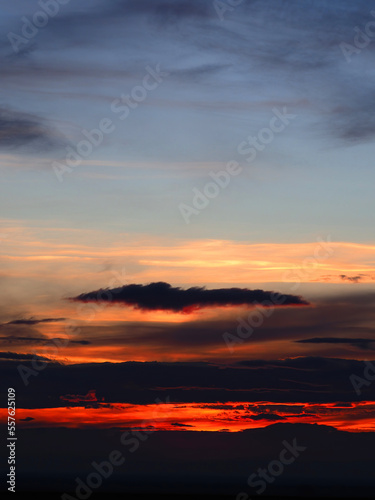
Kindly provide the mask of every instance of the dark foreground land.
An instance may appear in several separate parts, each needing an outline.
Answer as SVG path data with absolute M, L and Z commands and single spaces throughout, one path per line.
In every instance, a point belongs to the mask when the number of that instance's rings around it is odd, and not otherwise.
M 187 500 L 200 498 L 220 500 L 225 499 L 238 500 L 304 498 L 374 498 L 375 486 L 374 463 L 375 433 L 352 433 L 340 431 L 324 425 L 294 424 L 278 423 L 265 428 L 233 433 L 226 432 L 160 431 L 149 434 L 139 434 L 137 440 L 130 432 L 127 441 L 121 442 L 120 438 L 125 429 L 83 429 L 49 428 L 19 429 L 17 442 L 16 493 L 12 498 L 31 498 L 36 491 L 38 500 L 61 498 L 65 500 L 110 498 L 117 499 Z M 297 443 L 301 449 L 294 460 L 284 466 L 282 471 L 259 495 L 256 487 L 248 485 L 248 478 L 260 469 L 268 469 L 271 463 L 279 460 L 286 443 Z M 122 457 L 122 464 L 114 467 L 110 474 L 100 478 L 100 485 L 87 489 L 88 478 L 96 471 L 92 463 L 104 464 L 114 451 Z M 8 467 L 5 460 L 1 460 L 1 491 L 5 491 L 5 479 Z
M 169 500 L 198 500 L 202 499 L 209 500 L 234 500 L 237 498 L 232 495 L 219 495 L 193 494 L 189 495 L 169 494 L 154 494 L 112 493 L 97 493 L 90 496 L 91 500 L 103 500 L 107 499 L 114 500 Z M 343 496 L 335 497 L 295 496 L 256 496 L 249 497 L 249 499 L 259 498 L 261 500 L 303 500 L 307 498 L 310 500 L 316 499 L 323 500 L 340 500 Z M 42 493 L 38 493 L 38 500 L 56 500 L 61 499 L 61 493 L 53 492 L 46 492 Z M 25 499 L 35 496 L 35 492 L 24 492 L 16 494 L 16 498 Z M 366 500 L 369 498 L 374 498 L 371 496 L 362 497 L 354 496 L 345 496 L 345 500 Z

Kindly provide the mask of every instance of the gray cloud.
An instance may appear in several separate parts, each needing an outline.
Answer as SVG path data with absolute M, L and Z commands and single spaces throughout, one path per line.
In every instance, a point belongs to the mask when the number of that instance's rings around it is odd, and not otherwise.
M 23 50 L 23 56 L 6 62 L 2 75 L 3 81 L 8 83 L 8 91 L 27 78 L 37 86 L 48 80 L 52 85 L 74 77 L 84 86 L 88 77 L 98 82 L 104 77 L 122 79 L 133 78 L 144 70 L 145 64 L 157 60 L 169 74 L 169 81 L 194 85 L 202 83 L 225 89 L 230 81 L 243 92 L 249 92 L 260 84 L 259 75 L 266 75 L 270 86 L 277 77 L 291 82 L 294 93 L 311 101 L 310 120 L 315 120 L 311 110 L 318 111 L 318 119 L 314 128 L 316 134 L 328 134 L 342 144 L 370 141 L 375 135 L 375 125 L 371 79 L 364 83 L 361 72 L 345 62 L 340 47 L 341 42 L 353 43 L 355 26 L 364 27 L 371 18 L 369 4 L 361 0 L 354 3 L 348 0 L 323 0 L 300 2 L 296 0 L 249 0 L 225 13 L 229 23 L 220 23 L 213 2 L 193 0 L 149 0 L 127 1 L 114 0 L 105 2 L 82 2 L 81 7 L 67 5 Z M 52 141 L 42 124 L 31 117 L 19 118 L 17 124 L 4 120 L 7 131 L 0 142 L 10 146 L 43 141 L 44 148 Z M 112 52 L 120 47 L 121 69 L 103 58 L 93 64 L 77 62 L 72 54 L 57 64 L 55 54 L 67 53 L 77 46 L 88 55 L 87 61 L 91 61 L 92 51 L 100 46 L 101 50 Z M 374 44 L 369 44 L 358 57 L 365 58 L 374 51 Z M 173 47 L 186 56 L 186 64 L 182 64 Z M 1 54 L 7 50 L 3 43 L 0 47 Z M 16 30 L 18 22 L 8 28 Z M 49 53 L 45 54 L 44 47 L 48 47 Z M 227 100 L 234 102 L 232 94 Z
M 10 351 L 6 352 L 0 352 L 0 360 L 24 361 L 31 361 L 35 359 L 49 362 L 53 362 L 48 358 L 43 356 L 32 354 L 28 354 L 9 352 Z
M 59 146 L 62 144 L 53 137 L 49 129 L 39 117 L 32 115 L 4 108 L 0 108 L 0 148 L 23 148 L 35 150 L 48 150 Z
M 44 318 L 40 319 L 30 318 L 28 319 L 21 319 L 13 320 L 9 322 L 1 324 L 0 323 L 0 327 L 2 327 L 8 325 L 34 325 L 42 323 L 49 323 L 60 322 L 65 321 L 65 318 Z
M 344 281 L 349 281 L 354 283 L 358 283 L 359 281 L 363 280 L 364 276 L 365 277 L 369 275 L 361 274 L 354 276 L 343 275 L 345 274 L 339 276 Z
M 298 340 L 294 342 L 300 343 L 315 344 L 349 344 L 355 347 L 366 350 L 371 349 L 371 350 L 375 349 L 371 344 L 375 342 L 375 339 L 353 338 L 326 337 L 324 338 L 313 338 Z
M 60 344 L 66 339 L 58 338 L 37 337 L 33 337 L 19 336 L 10 335 L 8 336 L 4 336 L 0 337 L 0 342 L 6 343 L 10 344 L 16 342 L 24 344 L 39 344 L 48 345 L 53 344 L 54 341 Z M 92 342 L 85 340 L 69 340 L 69 344 L 74 344 L 87 345 Z

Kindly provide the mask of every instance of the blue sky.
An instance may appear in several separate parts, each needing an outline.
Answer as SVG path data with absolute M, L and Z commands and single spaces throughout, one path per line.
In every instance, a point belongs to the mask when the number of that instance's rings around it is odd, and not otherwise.
M 265 241 L 307 241 L 319 233 L 334 232 L 336 240 L 369 241 L 373 204 L 371 193 L 374 177 L 371 166 L 375 123 L 371 109 L 373 47 L 371 43 L 347 62 L 340 47 L 341 42 L 353 43 L 356 25 L 363 28 L 373 18 L 366 2 L 281 2 L 277 1 L 245 2 L 225 14 L 224 20 L 220 21 L 213 2 L 170 2 L 168 23 L 158 10 L 158 2 L 145 2 L 140 6 L 125 2 L 82 2 L 77 6 L 71 2 L 61 6 L 58 14 L 15 54 L 7 37 L 3 37 L 2 107 L 13 121 L 28 119 L 41 128 L 39 137 L 21 144 L 23 137 L 3 137 L 2 154 L 16 156 L 20 165 L 15 169 L 2 157 L 2 163 L 5 192 L 0 199 L 9 217 L 69 221 L 75 227 L 85 227 L 87 220 L 84 213 L 90 212 L 97 228 L 109 222 L 132 231 L 165 233 L 193 237 L 229 237 L 233 239 L 261 239 Z M 187 227 L 178 210 L 179 203 L 190 203 L 193 187 L 202 188 L 209 179 L 207 172 L 220 170 L 230 159 L 242 162 L 244 172 Z M 112 118 L 117 129 L 89 156 L 86 163 L 65 176 L 61 186 L 50 167 L 53 160 L 64 158 L 66 145 L 74 146 L 83 139 L 82 130 L 96 128 L 103 117 Z M 274 107 L 284 107 L 298 116 L 249 166 L 237 153 L 238 143 L 268 125 Z M 158 66 L 169 75 L 122 121 L 111 110 L 111 103 L 141 83 L 147 66 Z M 30 19 L 41 8 L 25 2 L 6 9 L 2 17 L 2 32 L 21 34 L 23 14 Z

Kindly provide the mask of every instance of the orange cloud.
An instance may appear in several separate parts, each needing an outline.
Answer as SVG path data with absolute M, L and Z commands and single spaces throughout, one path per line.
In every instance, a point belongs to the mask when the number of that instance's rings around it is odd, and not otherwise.
M 17 425 L 24 427 L 62 427 L 81 428 L 93 426 L 101 428 L 110 427 L 129 427 L 134 428 L 151 427 L 155 430 L 175 430 L 187 428 L 191 430 L 202 431 L 219 431 L 225 428 L 230 432 L 234 432 L 252 428 L 265 427 L 277 421 L 293 423 L 318 423 L 332 426 L 338 429 L 354 432 L 365 431 L 375 431 L 375 421 L 373 414 L 375 407 L 375 402 L 371 401 L 347 404 L 342 406 L 333 403 L 325 404 L 299 403 L 275 403 L 262 401 L 254 403 L 228 403 L 200 404 L 192 403 L 176 404 L 172 403 L 166 404 L 136 405 L 124 404 L 100 404 L 93 408 L 80 406 L 55 408 L 31 409 L 17 409 Z M 7 416 L 7 409 L 0 409 L 0 422 L 5 424 Z
M 83 292 L 82 286 L 88 290 L 108 285 L 119 275 L 126 278 L 127 283 L 135 282 L 168 281 L 174 284 L 191 284 L 200 286 L 217 283 L 263 283 L 268 282 L 293 283 L 297 280 L 304 282 L 320 282 L 343 283 L 342 275 L 349 276 L 364 275 L 362 281 L 372 282 L 375 275 L 375 267 L 372 263 L 375 246 L 345 242 L 320 241 L 288 244 L 240 242 L 225 240 L 200 240 L 186 241 L 143 236 L 111 235 L 92 230 L 80 231 L 69 229 L 39 228 L 11 227 L 9 221 L 3 221 L 4 231 L 10 236 L 3 242 L 0 254 L 0 262 L 8 274 L 14 277 L 23 276 L 40 279 L 41 273 L 52 272 L 48 276 L 57 280 L 62 285 L 70 284 L 70 290 Z M 74 281 L 79 278 L 79 285 Z

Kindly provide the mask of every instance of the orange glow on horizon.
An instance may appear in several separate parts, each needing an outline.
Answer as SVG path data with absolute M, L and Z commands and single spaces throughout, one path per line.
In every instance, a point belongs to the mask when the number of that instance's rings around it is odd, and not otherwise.
M 35 409 L 17 409 L 17 425 L 24 427 L 59 427 L 82 428 L 94 426 L 100 428 L 116 427 L 129 428 L 151 428 L 155 430 L 173 430 L 220 431 L 225 429 L 231 432 L 235 432 L 253 428 L 265 427 L 275 423 L 302 423 L 328 425 L 340 430 L 354 432 L 375 432 L 375 419 L 372 415 L 375 408 L 375 402 L 351 403 L 352 407 L 342 406 L 332 403 L 325 404 L 305 403 L 275 403 L 265 402 L 218 404 L 177 403 L 142 405 L 97 403 L 90 407 L 79 406 Z M 7 409 L 0 409 L 0 422 L 5 424 L 7 417 Z

